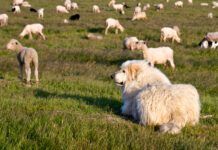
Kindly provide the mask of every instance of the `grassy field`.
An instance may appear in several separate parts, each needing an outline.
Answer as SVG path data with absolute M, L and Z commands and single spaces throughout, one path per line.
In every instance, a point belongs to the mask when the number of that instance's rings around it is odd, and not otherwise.
M 45 20 L 38 20 L 36 15 L 23 8 L 21 14 L 15 15 L 10 12 L 10 0 L 0 0 L 0 13 L 7 13 L 9 17 L 9 25 L 0 29 L 0 149 L 94 149 L 98 150 L 105 149 L 201 149 L 218 149 L 218 50 L 202 50 L 198 48 L 198 43 L 207 32 L 218 31 L 218 11 L 209 7 L 200 7 L 199 2 L 211 2 L 208 0 L 194 1 L 194 6 L 189 6 L 185 3 L 184 9 L 173 9 L 173 3 L 166 4 L 164 11 L 156 12 L 153 8 L 147 11 L 148 20 L 131 22 L 132 12 L 138 1 L 126 0 L 127 4 L 132 7 L 126 11 L 126 15 L 120 15 L 107 6 L 108 0 L 77 0 L 80 8 L 81 20 L 67 25 L 62 23 L 64 18 L 68 18 L 70 14 L 55 14 L 55 5 L 63 4 L 63 0 L 27 0 L 36 8 L 45 7 Z M 110 79 L 110 75 L 117 70 L 122 62 L 133 59 L 142 59 L 141 52 L 122 52 L 122 40 L 127 36 L 136 36 L 140 39 L 147 40 L 149 46 L 154 47 L 166 45 L 174 48 L 176 69 L 172 72 L 171 68 L 165 68 L 158 66 L 170 79 L 174 83 L 190 83 L 197 87 L 201 97 L 202 108 L 201 115 L 213 115 L 213 117 L 200 120 L 200 124 L 194 127 L 185 127 L 180 135 L 159 134 L 152 126 L 144 127 L 120 115 L 121 99 L 121 94 L 119 90 Z M 38 51 L 40 63 L 40 86 L 33 85 L 29 88 L 19 81 L 16 54 L 5 49 L 6 43 L 12 38 L 17 38 L 26 23 L 38 23 L 42 23 L 45 27 L 46 42 L 40 39 L 31 41 L 26 38 L 20 41 L 26 46 L 33 47 Z M 117 35 L 111 33 L 101 41 L 90 41 L 84 38 L 88 32 L 104 34 L 105 20 L 109 17 L 117 18 L 126 29 L 124 33 Z M 182 33 L 182 44 L 159 43 L 160 27 L 178 25 Z M 92 7 L 96 3 L 103 9 L 101 14 L 92 14 Z M 213 12 L 216 17 L 212 21 L 206 17 L 209 12 Z M 153 4 L 158 0 L 146 0 Z

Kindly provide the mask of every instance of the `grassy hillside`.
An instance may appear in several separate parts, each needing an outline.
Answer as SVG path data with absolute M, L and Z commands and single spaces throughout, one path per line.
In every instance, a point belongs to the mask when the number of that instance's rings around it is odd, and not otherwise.
M 55 5 L 63 4 L 63 0 L 28 0 L 36 8 L 45 7 L 45 20 L 38 20 L 36 14 L 30 13 L 28 9 L 22 8 L 22 13 L 16 16 L 10 11 L 10 0 L 0 0 L 0 13 L 7 13 L 9 17 L 9 25 L 0 29 L 0 149 L 100 149 L 205 149 L 218 149 L 218 143 L 217 137 L 218 131 L 218 50 L 202 50 L 197 47 L 199 42 L 207 32 L 217 31 L 218 27 L 217 10 L 210 7 L 200 7 L 198 3 L 210 0 L 194 0 L 194 6 L 185 5 L 184 9 L 175 9 L 172 2 L 166 5 L 165 11 L 157 12 L 152 8 L 147 12 L 148 20 L 131 22 L 132 12 L 138 1 L 126 0 L 127 4 L 132 7 L 126 11 L 126 15 L 120 15 L 107 6 L 108 0 L 77 0 L 80 8 L 81 20 L 67 25 L 62 23 L 64 18 L 68 18 L 70 14 L 77 13 L 73 11 L 69 14 L 55 14 Z M 168 76 L 173 83 L 189 83 L 195 85 L 200 94 L 202 106 L 201 115 L 213 115 L 213 117 L 200 120 L 200 124 L 194 127 L 185 127 L 180 135 L 158 134 L 153 127 L 144 127 L 120 115 L 121 99 L 121 94 L 119 90 L 110 79 L 110 75 L 117 70 L 122 62 L 133 59 L 142 59 L 141 52 L 122 52 L 122 40 L 127 36 L 136 36 L 140 39 L 147 40 L 150 48 L 165 45 L 174 48 L 176 70 L 166 69 L 161 66 L 157 66 Z M 40 39 L 31 41 L 26 38 L 20 41 L 26 46 L 33 47 L 38 51 L 40 63 L 40 82 L 39 86 L 34 85 L 29 89 L 17 79 L 18 73 L 16 54 L 5 49 L 6 43 L 12 38 L 18 38 L 19 34 L 27 23 L 39 23 L 45 25 L 46 42 Z M 111 33 L 101 41 L 90 41 L 84 38 L 88 32 L 104 34 L 105 20 L 109 17 L 117 18 L 126 29 L 124 33 L 117 35 Z M 159 43 L 160 27 L 178 25 L 181 29 L 182 44 Z M 92 14 L 92 4 L 97 4 L 103 9 L 101 14 Z M 209 12 L 213 12 L 216 17 L 212 21 L 206 17 Z M 146 0 L 153 4 L 158 0 Z

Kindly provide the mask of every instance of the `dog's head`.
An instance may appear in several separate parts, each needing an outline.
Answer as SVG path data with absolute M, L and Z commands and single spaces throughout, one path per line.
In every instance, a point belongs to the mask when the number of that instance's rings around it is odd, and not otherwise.
M 134 61 L 128 61 L 122 64 L 121 69 L 113 74 L 112 76 L 111 74 L 111 77 L 118 86 L 125 86 L 126 83 L 129 82 L 136 80 L 137 80 L 138 75 L 143 71 L 143 66 L 149 66 L 149 64 L 145 61 L 144 60 L 138 61 L 132 60 Z

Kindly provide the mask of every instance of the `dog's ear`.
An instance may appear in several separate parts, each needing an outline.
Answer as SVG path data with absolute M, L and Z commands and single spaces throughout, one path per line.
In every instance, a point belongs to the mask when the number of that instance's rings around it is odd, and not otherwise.
M 131 81 L 137 78 L 137 76 L 141 70 L 141 67 L 137 64 L 132 64 L 130 65 L 129 65 L 127 69 L 128 73 L 128 79 Z

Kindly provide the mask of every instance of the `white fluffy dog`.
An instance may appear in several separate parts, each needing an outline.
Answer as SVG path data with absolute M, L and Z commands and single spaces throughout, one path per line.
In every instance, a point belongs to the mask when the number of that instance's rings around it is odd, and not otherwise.
M 121 86 L 122 92 L 122 97 L 123 103 L 122 110 L 122 114 L 131 116 L 141 124 L 144 125 L 160 125 L 160 131 L 165 133 L 166 132 L 174 134 L 179 133 L 182 128 L 187 124 L 194 125 L 199 122 L 200 110 L 200 106 L 199 95 L 196 89 L 192 85 L 178 84 L 175 85 L 170 83 L 169 79 L 159 70 L 150 66 L 146 61 L 141 60 L 139 61 L 134 60 L 132 61 L 128 61 L 121 65 L 121 70 L 115 73 L 112 77 L 117 85 Z

